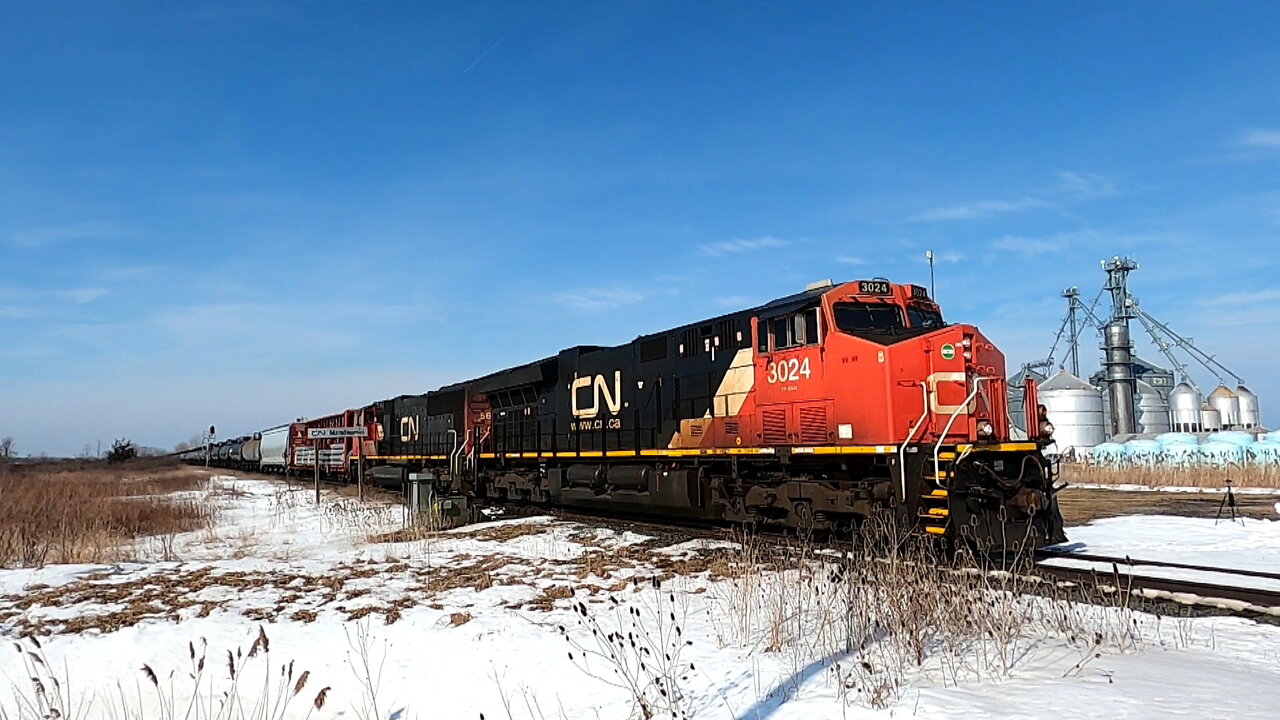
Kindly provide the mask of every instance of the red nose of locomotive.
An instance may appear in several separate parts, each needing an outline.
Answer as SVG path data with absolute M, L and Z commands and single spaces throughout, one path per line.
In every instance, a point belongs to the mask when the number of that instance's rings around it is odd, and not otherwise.
M 935 432 L 949 441 L 993 442 L 1009 440 L 1009 427 L 1004 355 L 973 325 L 953 325 L 920 338 L 920 349 L 927 365 L 925 382 L 932 396 L 931 409 L 935 417 Z

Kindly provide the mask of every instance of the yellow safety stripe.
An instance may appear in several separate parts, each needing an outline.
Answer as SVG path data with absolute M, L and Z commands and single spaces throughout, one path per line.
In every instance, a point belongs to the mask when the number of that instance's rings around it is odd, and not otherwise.
M 734 447 L 730 448 L 675 448 L 634 450 L 537 452 L 531 451 L 508 453 L 480 453 L 480 459 L 600 458 L 605 457 L 695 457 L 700 456 L 775 455 L 779 448 L 769 447 Z M 858 455 L 891 454 L 897 452 L 898 447 L 891 445 L 868 445 L 864 446 L 795 446 L 783 449 L 795 454 L 808 455 Z M 1004 443 L 991 445 L 979 445 L 965 444 L 955 446 L 955 451 L 941 451 L 938 457 L 943 460 L 953 460 L 958 452 L 968 452 L 972 451 L 1019 452 L 1036 450 L 1039 446 L 1034 443 Z M 367 455 L 365 460 L 447 460 L 449 455 Z
M 883 454 L 890 453 L 896 450 L 895 446 L 877 445 L 875 446 L 829 446 L 807 447 L 795 447 L 791 448 L 792 453 L 805 454 Z
M 939 535 L 945 534 L 946 531 L 945 527 L 933 526 L 925 526 L 925 531 L 930 534 Z
M 990 445 L 983 445 L 963 444 L 955 446 L 958 452 L 981 451 L 1012 452 L 1033 451 L 1039 448 L 1038 444 L 1028 442 L 1026 443 L 1002 443 Z

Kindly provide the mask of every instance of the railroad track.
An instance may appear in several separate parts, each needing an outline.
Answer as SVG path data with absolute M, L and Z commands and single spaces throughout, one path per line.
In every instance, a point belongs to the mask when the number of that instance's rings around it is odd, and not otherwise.
M 1035 569 L 1037 573 L 1059 582 L 1086 585 L 1108 592 L 1123 592 L 1159 601 L 1214 609 L 1280 624 L 1280 573 L 1155 560 L 1149 560 L 1067 552 L 1042 551 L 1037 554 Z M 1153 574 L 1152 570 L 1173 571 L 1181 577 L 1170 577 L 1171 573 Z M 1057 564 L 1063 561 L 1084 564 L 1075 566 Z
M 1154 611 L 1180 611 L 1203 616 L 1235 615 L 1272 624 L 1280 624 L 1280 573 L 1153 560 L 1147 560 L 1082 553 L 1043 550 L 1036 553 L 1034 565 L 1024 574 L 1029 582 L 1019 586 L 1029 593 L 1041 587 L 1046 595 L 1075 594 L 1085 602 L 1122 593 L 1136 596 L 1150 602 Z M 620 528 L 669 537 L 741 540 L 742 536 L 728 528 L 645 518 L 641 519 L 540 508 L 524 508 L 526 513 L 550 515 L 560 520 L 594 524 L 618 524 Z M 796 538 L 791 535 L 762 532 L 752 536 L 758 541 L 774 545 L 779 553 L 790 549 Z M 1269 582 L 1276 589 L 1254 588 L 1221 581 L 1230 578 Z M 1142 568 L 1173 570 L 1201 577 L 1163 577 L 1142 572 Z M 1055 560 L 1088 563 L 1091 567 L 1075 567 L 1047 564 Z M 823 542 L 835 549 L 847 547 L 847 542 Z M 957 572 L 983 571 L 978 568 L 959 568 Z M 505 517 L 517 517 L 522 513 L 516 512 Z
M 1079 589 L 1083 595 L 1127 593 L 1158 603 L 1181 606 L 1201 615 L 1238 615 L 1273 624 L 1280 624 L 1280 573 L 1153 560 L 1147 560 L 1062 551 L 1041 550 L 1036 553 L 1031 578 L 1050 582 L 1057 591 Z M 668 538 L 741 540 L 742 536 L 728 527 L 609 513 L 585 513 L 557 508 L 521 505 L 508 506 L 496 503 L 489 506 L 499 511 L 488 519 L 510 519 L 532 515 L 548 515 L 563 521 L 611 525 Z M 789 548 L 795 536 L 762 532 L 752 537 L 778 547 L 779 552 Z M 1255 581 L 1269 581 L 1276 589 L 1259 588 L 1208 581 L 1231 577 Z M 1172 570 L 1202 577 L 1162 577 L 1141 572 L 1140 568 Z M 1063 566 L 1052 561 L 1084 562 L 1088 567 Z M 346 485 L 342 481 L 321 479 L 325 487 Z M 829 542 L 833 548 L 847 547 L 847 542 Z M 977 568 L 966 568 L 959 571 L 972 572 Z

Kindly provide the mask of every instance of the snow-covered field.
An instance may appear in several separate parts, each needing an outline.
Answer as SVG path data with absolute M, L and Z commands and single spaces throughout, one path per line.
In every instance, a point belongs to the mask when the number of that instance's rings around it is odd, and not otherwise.
M 859 632 L 850 653 L 825 641 L 854 626 L 842 597 L 852 586 L 800 562 L 792 569 L 748 572 L 743 551 L 732 543 L 696 541 L 675 544 L 631 532 L 535 518 L 488 523 L 415 539 L 401 533 L 400 508 L 327 495 L 318 507 L 307 490 L 288 491 L 280 483 L 219 477 L 208 496 L 223 507 L 217 528 L 166 540 L 163 562 L 0 571 L 0 633 L 17 649 L 0 652 L 0 716 L 19 717 L 22 702 L 58 704 L 63 717 L 504 718 L 626 718 L 635 715 L 637 694 L 696 718 L 1003 717 L 1273 717 L 1280 706 L 1280 628 L 1235 618 L 1169 619 L 1116 609 L 1069 608 L 1042 600 L 1015 600 L 982 612 L 948 607 L 984 622 L 1008 612 L 1010 633 L 992 627 L 970 636 L 879 618 Z M 1068 530 L 1080 550 L 1274 569 L 1280 566 L 1280 523 L 1259 521 L 1234 526 L 1184 518 L 1129 517 Z M 908 628 L 920 634 L 919 654 L 902 663 L 894 634 Z M 885 600 L 906 607 L 913 597 Z

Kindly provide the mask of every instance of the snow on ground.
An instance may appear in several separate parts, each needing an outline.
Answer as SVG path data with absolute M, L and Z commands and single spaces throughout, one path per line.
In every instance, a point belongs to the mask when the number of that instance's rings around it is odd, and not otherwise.
M 111 717 L 102 708 L 123 703 L 159 718 L 162 704 L 182 709 L 198 694 L 196 717 L 213 717 L 234 665 L 246 709 L 264 690 L 290 695 L 305 670 L 308 678 L 283 715 L 301 718 L 625 718 L 633 715 L 633 696 L 609 659 L 610 654 L 636 678 L 665 678 L 665 686 L 644 688 L 654 698 L 677 696 L 691 717 L 723 720 L 876 717 L 1191 717 L 1272 717 L 1280 697 L 1280 628 L 1235 618 L 1167 619 L 1086 608 L 1071 617 L 1084 629 L 1092 616 L 1109 639 L 1068 636 L 1031 621 L 1008 646 L 980 642 L 929 653 L 923 668 L 886 664 L 885 632 L 868 634 L 854 655 L 823 650 L 813 629 L 833 632 L 846 618 L 823 615 L 833 600 L 818 576 L 801 566 L 778 573 L 745 574 L 731 542 L 667 542 L 632 532 L 539 518 L 484 523 L 430 536 L 404 532 L 398 505 L 359 502 L 327 492 L 318 506 L 307 489 L 291 490 L 276 482 L 218 477 L 207 495 L 222 508 L 217 527 L 166 540 L 163 561 L 0 571 L 0 634 L 26 650 L 0 653 L 0 684 L 12 683 L 16 697 L 0 688 L 0 717 L 18 697 L 33 697 L 31 674 L 52 673 L 97 699 L 80 717 Z M 1160 518 L 1116 518 L 1069 531 L 1084 550 L 1150 556 L 1157 551 L 1196 562 L 1227 558 L 1255 567 L 1280 567 L 1275 523 L 1228 527 Z M 367 685 L 377 687 L 378 710 L 370 709 Z M 321 688 L 328 688 L 322 709 L 312 707 Z M 152 557 L 154 548 L 139 547 L 139 558 Z
M 1056 548 L 1085 554 L 1132 558 L 1135 562 L 1156 561 L 1280 574 L 1280 521 L 1252 519 L 1237 520 L 1156 515 L 1137 515 L 1098 519 L 1087 525 L 1067 529 L 1069 542 Z M 1280 591 L 1280 579 L 1244 576 L 1141 565 L 1134 569 L 1143 575 Z M 1055 559 L 1047 563 L 1077 567 L 1094 567 L 1097 563 Z M 1102 573 L 1111 572 L 1110 566 L 1097 566 Z

